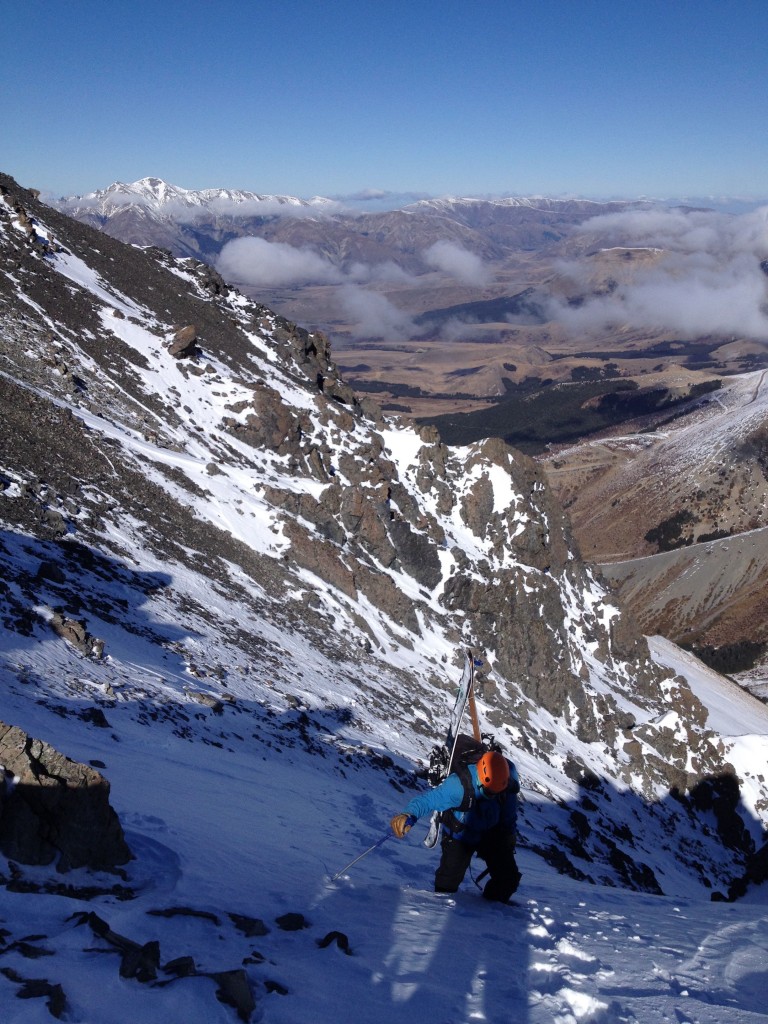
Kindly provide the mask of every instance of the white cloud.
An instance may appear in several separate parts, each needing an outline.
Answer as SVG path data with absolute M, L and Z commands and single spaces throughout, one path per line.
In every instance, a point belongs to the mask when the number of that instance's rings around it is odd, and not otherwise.
M 639 265 L 631 278 L 620 283 L 610 295 L 589 296 L 588 261 L 561 268 L 588 294 L 585 302 L 576 309 L 561 303 L 551 309 L 554 316 L 574 329 L 590 329 L 625 323 L 640 327 L 673 329 L 688 337 L 711 333 L 742 335 L 768 341 L 768 278 L 760 265 L 768 256 L 768 207 L 736 217 L 710 211 L 658 210 L 629 211 L 591 219 L 578 230 L 589 235 L 597 234 L 605 245 L 651 247 L 663 250 L 654 261 Z
M 307 204 L 274 197 L 232 198 L 224 195 L 210 198 L 203 206 L 192 206 L 182 201 L 165 203 L 162 208 L 163 215 L 169 216 L 183 223 L 193 224 L 199 221 L 209 219 L 211 215 L 239 219 L 251 217 L 281 217 L 299 219 L 307 218 L 318 219 L 335 213 L 342 212 L 339 206 L 329 200 Z
M 398 308 L 384 296 L 352 284 L 348 284 L 340 289 L 340 298 L 343 308 L 354 324 L 356 334 L 361 337 L 370 338 L 409 338 L 418 334 L 418 329 L 409 315 Z
M 297 248 L 283 243 L 271 242 L 255 237 L 243 237 L 228 242 L 222 249 L 215 266 L 225 279 L 235 284 L 269 287 L 305 284 L 338 284 L 346 279 L 344 274 L 330 262 L 309 248 Z
M 352 264 L 347 272 L 348 281 L 360 284 L 374 282 L 388 284 L 414 284 L 414 278 L 392 261 L 385 261 L 377 264 L 369 264 L 358 262 Z
M 424 258 L 428 265 L 447 273 L 463 284 L 477 286 L 482 286 L 488 282 L 490 276 L 487 268 L 480 257 L 455 243 L 447 240 L 439 240 L 424 251 Z

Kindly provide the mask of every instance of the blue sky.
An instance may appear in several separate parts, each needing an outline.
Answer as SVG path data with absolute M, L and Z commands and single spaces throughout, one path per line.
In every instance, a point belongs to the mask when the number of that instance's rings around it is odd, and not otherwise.
M 2 7 L 3 50 L 0 65 L 0 168 L 25 184 L 58 194 L 80 193 L 153 174 L 187 188 L 238 187 L 265 193 L 344 195 L 368 189 L 439 194 L 578 194 L 590 196 L 767 196 L 768 0 L 410 0 L 334 0 L 334 4 L 292 0 L 4 0 Z

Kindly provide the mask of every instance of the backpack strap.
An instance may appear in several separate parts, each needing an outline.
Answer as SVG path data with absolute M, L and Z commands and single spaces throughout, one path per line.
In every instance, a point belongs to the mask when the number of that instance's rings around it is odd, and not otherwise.
M 476 798 L 473 780 L 468 765 L 462 764 L 458 764 L 455 770 L 462 784 L 463 790 L 463 796 L 461 804 L 453 810 L 462 811 L 466 811 L 471 809 L 476 802 Z
M 455 774 L 459 777 L 463 788 L 463 795 L 461 803 L 456 807 L 440 813 L 440 822 L 453 834 L 458 834 L 463 831 L 465 827 L 464 823 L 456 817 L 456 812 L 462 812 L 470 810 L 476 802 L 474 784 L 468 766 L 464 764 L 457 764 L 454 769 Z

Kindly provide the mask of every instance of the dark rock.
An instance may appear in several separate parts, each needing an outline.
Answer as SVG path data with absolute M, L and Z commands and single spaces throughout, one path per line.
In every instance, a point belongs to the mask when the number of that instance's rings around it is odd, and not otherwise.
M 623 882 L 630 888 L 663 896 L 663 891 L 650 867 L 634 860 L 616 846 L 609 843 L 610 848 L 609 860 L 611 864 L 617 871 Z
M 330 945 L 335 942 L 338 948 L 348 955 L 353 955 L 349 945 L 349 939 L 345 934 L 339 931 L 331 931 L 321 939 L 317 940 L 317 945 L 321 948 L 326 948 Z
M 229 287 L 219 273 L 207 265 L 190 259 L 187 262 L 192 265 L 194 275 L 200 288 L 205 292 L 215 297 L 222 296 L 226 296 L 229 292 Z
M 0 722 L 0 763 L 18 782 L 9 786 L 7 774 L 0 784 L 0 849 L 7 856 L 28 864 L 49 864 L 55 860 L 61 871 L 84 866 L 102 870 L 112 870 L 132 859 L 117 816 L 109 804 L 109 782 L 92 767 L 72 761 L 49 745 L 28 735 L 16 727 Z
M 162 909 L 151 909 L 147 911 L 147 915 L 168 918 L 173 918 L 178 916 L 191 917 L 207 920 L 216 925 L 220 925 L 220 920 L 214 913 L 207 911 L 203 911 L 185 907 L 173 907 Z
M 45 998 L 47 1007 L 51 1015 L 57 1019 L 62 1019 L 67 1010 L 67 1000 L 61 984 L 52 984 L 44 979 L 25 979 L 12 969 L 4 968 L 0 972 L 12 982 L 21 986 L 16 996 L 21 999 Z
M 53 950 L 43 947 L 32 945 L 31 941 L 19 940 L 7 947 L 8 951 L 13 950 L 17 951 L 21 956 L 27 959 L 37 959 L 56 955 Z
M 100 728 L 111 728 L 110 724 L 107 719 L 104 713 L 100 708 L 93 707 L 84 710 L 80 715 L 81 719 Z
M 58 563 L 50 561 L 42 561 L 38 567 L 37 576 L 38 579 L 45 579 L 60 584 L 66 583 L 66 574 Z
M 132 979 L 145 983 L 156 980 L 158 971 L 160 967 L 160 949 L 159 942 L 152 940 L 141 946 L 132 946 L 124 950 L 120 967 L 120 977 Z
M 196 346 L 197 336 L 197 329 L 193 324 L 177 329 L 167 347 L 170 354 L 178 359 L 187 358 L 194 355 L 199 351 Z
M 352 599 L 358 598 L 354 572 L 339 558 L 339 551 L 336 546 L 312 536 L 294 520 L 290 519 L 284 524 L 284 533 L 290 542 L 291 548 L 290 558 L 292 562 L 310 571 Z
M 210 694 L 204 692 L 191 690 L 187 691 L 188 695 L 199 703 L 212 709 L 215 714 L 223 714 L 223 704 L 219 699 Z
M 256 1005 L 245 971 L 240 969 L 222 972 L 212 973 L 206 975 L 215 981 L 217 985 L 216 995 L 219 1001 L 234 1008 L 240 1020 L 246 1022 L 250 1021 Z
M 564 774 L 573 781 L 577 783 L 582 789 L 593 792 L 598 791 L 602 788 L 602 783 L 598 775 L 577 758 L 569 754 L 566 758 L 563 768 Z
M 198 974 L 194 959 L 190 956 L 183 956 L 175 959 L 162 966 L 163 973 L 172 974 L 177 977 L 192 977 Z
M 51 627 L 60 637 L 78 649 L 84 656 L 100 658 L 103 653 L 104 642 L 90 634 L 87 630 L 85 622 L 68 617 L 59 611 L 55 611 L 50 620 Z
M 748 858 L 745 873 L 730 884 L 727 896 L 717 891 L 710 896 L 713 901 L 725 901 L 732 902 L 744 896 L 751 885 L 761 885 L 768 882 L 768 843 L 765 843 Z
M 155 940 L 140 944 L 113 931 L 107 922 L 94 913 L 78 913 L 72 916 L 77 919 L 79 925 L 88 924 L 95 935 L 107 942 L 121 955 L 120 976 L 126 978 L 131 978 L 144 983 L 168 984 L 157 980 L 159 969 L 177 978 L 194 977 L 208 977 L 217 984 L 216 996 L 220 1001 L 236 1009 L 239 1019 L 245 1022 L 250 1021 L 256 1004 L 245 971 L 241 968 L 219 972 L 199 972 L 191 955 L 179 957 L 160 967 L 160 944 Z M 174 908 L 173 912 L 187 913 L 186 908 Z
M 88 924 L 94 933 L 108 943 L 121 954 L 120 976 L 126 978 L 132 978 L 144 983 L 156 980 L 160 962 L 160 950 L 159 943 L 153 940 L 142 945 L 113 931 L 107 922 L 94 913 L 72 915 L 77 918 L 79 924 Z
M 751 855 L 754 850 L 753 840 L 738 811 L 741 796 L 739 782 L 730 765 L 730 769 L 717 776 L 704 778 L 691 789 L 690 798 L 696 810 L 713 812 L 716 818 L 718 834 L 726 846 Z
M 299 913 L 288 913 L 276 919 L 276 923 L 281 930 L 288 931 L 298 931 L 309 927 L 309 924 L 303 915 Z
M 267 980 L 263 983 L 265 988 L 268 993 L 275 993 L 281 995 L 285 995 L 289 994 L 288 988 L 281 983 L 274 980 Z
M 269 929 L 262 920 L 241 915 L 230 913 L 228 916 L 238 930 L 247 937 L 260 937 L 269 934 Z
M 424 586 L 430 589 L 435 588 L 441 580 L 442 572 L 438 550 L 427 535 L 414 531 L 406 521 L 398 520 L 389 524 L 389 533 L 398 557 L 406 572 Z

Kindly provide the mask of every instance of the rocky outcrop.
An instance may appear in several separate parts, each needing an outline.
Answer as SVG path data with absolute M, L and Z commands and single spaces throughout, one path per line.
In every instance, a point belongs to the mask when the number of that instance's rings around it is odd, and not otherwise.
M 22 863 L 44 865 L 55 863 L 59 871 L 83 867 L 110 871 L 129 861 L 132 857 L 119 821 L 109 802 L 110 783 L 91 766 L 72 761 L 45 742 L 31 737 L 17 727 L 0 722 L 0 765 L 5 770 L 0 786 L 0 849 L 4 855 Z
M 53 612 L 49 623 L 56 634 L 79 650 L 84 656 L 98 658 L 103 656 L 104 642 L 100 639 L 95 637 L 88 632 L 86 625 L 82 620 L 77 620 L 67 616 L 58 610 Z
M 186 325 L 177 329 L 168 344 L 168 352 L 177 359 L 188 358 L 194 355 L 199 351 L 196 344 L 198 338 L 197 329 L 194 325 Z

